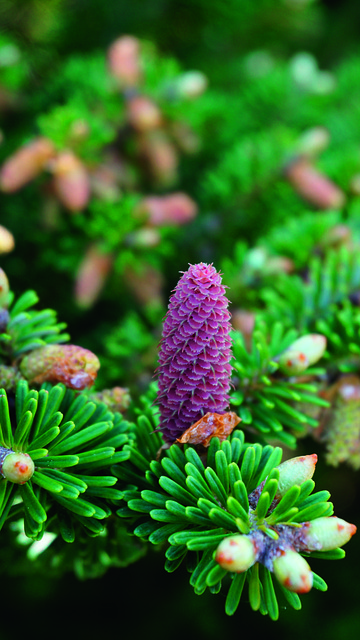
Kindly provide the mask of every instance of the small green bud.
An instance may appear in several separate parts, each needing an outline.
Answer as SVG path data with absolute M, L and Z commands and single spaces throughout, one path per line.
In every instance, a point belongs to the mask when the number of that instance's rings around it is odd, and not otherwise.
M 310 551 L 319 550 L 325 551 L 334 549 L 342 546 L 347 543 L 357 530 L 356 526 L 345 521 L 335 516 L 329 517 L 320 517 L 314 520 L 304 524 L 306 550 Z
M 310 567 L 304 558 L 294 550 L 290 548 L 282 552 L 273 562 L 273 571 L 280 584 L 292 592 L 301 593 L 306 593 L 312 588 L 313 582 L 313 576 Z
M 31 478 L 34 472 L 35 468 L 33 460 L 28 454 L 21 452 L 12 452 L 6 456 L 2 464 L 1 473 L 6 479 L 16 484 L 24 484 Z
M 307 334 L 298 339 L 289 346 L 279 357 L 278 361 L 280 370 L 290 375 L 295 375 L 304 371 L 310 366 L 318 361 L 322 356 L 326 348 L 326 337 L 320 334 Z
M 215 559 L 221 567 L 231 572 L 243 572 L 250 568 L 256 561 L 257 557 L 257 549 L 253 540 L 249 537 L 245 535 L 235 535 L 224 538 L 219 545 L 216 552 Z
M 285 461 L 278 466 L 280 474 L 277 492 L 277 496 L 283 496 L 289 488 L 295 485 L 300 485 L 307 480 L 312 478 L 315 470 L 315 466 L 317 462 L 317 455 L 315 454 L 295 457 Z

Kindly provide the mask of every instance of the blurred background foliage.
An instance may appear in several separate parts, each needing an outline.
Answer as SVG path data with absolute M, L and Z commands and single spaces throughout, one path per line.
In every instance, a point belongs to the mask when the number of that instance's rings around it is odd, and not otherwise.
M 73 342 L 96 352 L 101 363 L 96 388 L 120 385 L 129 388 L 134 397 L 148 387 L 155 367 L 162 320 L 170 291 L 189 262 L 210 261 L 223 271 L 234 312 L 263 306 L 266 286 L 295 272 L 305 276 L 311 259 L 340 244 L 358 246 L 360 219 L 360 4 L 326 0 L 132 0 L 2 0 L 0 10 L 0 161 L 3 165 L 0 222 L 14 237 L 15 248 L 3 248 L 2 265 L 17 296 L 30 287 L 38 293 L 43 307 L 55 308 L 71 334 Z M 225 620 L 222 603 L 207 595 L 197 599 L 187 587 L 187 575 L 165 575 L 156 551 L 130 567 L 110 570 L 105 577 L 80 584 L 71 575 L 54 582 L 44 576 L 17 577 L 17 561 L 7 582 L 8 629 L 3 628 L 1 638 L 10 638 L 12 616 L 20 608 L 28 620 L 39 607 L 49 622 L 63 610 L 67 622 L 78 616 L 72 626 L 73 632 L 107 632 L 121 624 L 129 634 L 153 631 L 160 638 L 168 636 L 170 624 L 186 634 L 190 629 L 200 637 L 211 638 L 240 631 L 238 616 Z M 354 543 L 345 562 L 320 568 L 331 589 L 327 594 L 316 592 L 303 599 L 303 612 L 284 611 L 276 627 L 247 609 L 246 614 L 256 630 L 300 637 L 312 630 L 334 638 L 360 629 L 353 567 L 360 557 Z M 359 484 L 358 470 L 322 466 L 317 473 L 318 488 L 331 491 L 337 515 L 353 522 Z M 14 186 L 4 168 L 24 144 L 42 139 L 50 141 L 50 151 L 40 158 L 37 173 L 24 180 Z M 132 36 L 140 72 L 126 82 L 111 55 L 113 43 L 127 35 Z M 302 440 L 299 453 L 322 449 L 318 443 Z

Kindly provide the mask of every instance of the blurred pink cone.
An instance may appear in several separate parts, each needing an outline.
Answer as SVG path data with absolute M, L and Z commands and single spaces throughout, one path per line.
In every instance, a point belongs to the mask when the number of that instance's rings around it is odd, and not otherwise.
M 78 305 L 83 308 L 89 308 L 95 303 L 104 285 L 112 266 L 113 259 L 111 255 L 102 253 L 96 245 L 92 245 L 88 249 L 80 265 L 76 276 L 75 287 L 75 300 Z
M 57 195 L 62 204 L 69 210 L 73 212 L 78 212 L 85 208 L 90 198 L 90 180 L 86 169 L 81 161 L 74 155 L 72 151 L 62 151 L 54 160 L 51 167 L 54 175 L 54 188 Z
M 187 223 L 195 217 L 198 209 L 196 204 L 186 193 L 178 192 L 164 196 L 150 196 L 143 199 L 139 205 L 138 210 L 140 213 L 144 213 L 148 216 L 147 221 L 151 226 L 174 225 L 176 226 Z
M 122 88 L 126 88 L 135 86 L 139 84 L 141 80 L 142 72 L 140 62 L 140 43 L 135 37 L 129 36 L 122 36 L 113 42 L 108 51 L 108 64 L 111 75 L 117 79 Z
M 298 194 L 310 203 L 321 209 L 334 209 L 341 208 L 345 203 L 345 195 L 340 189 L 325 176 L 318 171 L 307 159 L 300 157 L 289 164 L 285 171 L 285 175 L 290 183 Z
M 127 99 L 126 108 L 127 120 L 138 132 L 146 132 L 160 127 L 162 123 L 162 115 L 160 110 L 157 105 L 145 96 L 137 95 Z
M 49 139 L 42 137 L 38 137 L 19 149 L 5 161 L 0 170 L 0 187 L 4 192 L 11 193 L 16 191 L 32 180 L 40 174 L 54 154 L 54 148 L 52 143 Z
M 163 131 L 153 131 L 142 137 L 140 144 L 140 152 L 145 158 L 148 164 L 150 172 L 155 181 L 159 186 L 166 187 L 174 183 L 177 179 L 178 155 L 175 147 Z

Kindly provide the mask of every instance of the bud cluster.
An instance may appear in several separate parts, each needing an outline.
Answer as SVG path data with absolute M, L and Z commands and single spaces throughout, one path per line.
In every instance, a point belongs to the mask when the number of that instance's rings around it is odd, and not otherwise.
M 262 564 L 275 575 L 280 584 L 289 590 L 298 593 L 308 592 L 313 587 L 313 575 L 309 564 L 301 554 L 316 551 L 329 551 L 341 547 L 349 541 L 356 531 L 356 526 L 334 516 L 319 517 L 299 524 L 285 523 L 272 523 L 271 515 L 280 500 L 292 486 L 298 486 L 312 477 L 317 459 L 315 454 L 291 459 L 279 465 L 279 480 L 276 493 L 264 519 L 257 519 L 256 509 L 265 481 L 249 496 L 251 527 L 249 533 L 226 536 L 217 547 L 215 559 L 221 567 L 231 572 L 242 573 L 258 562 Z

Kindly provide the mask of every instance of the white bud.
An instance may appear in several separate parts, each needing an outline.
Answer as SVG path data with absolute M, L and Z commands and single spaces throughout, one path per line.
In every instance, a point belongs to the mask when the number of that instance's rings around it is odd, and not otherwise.
M 329 517 L 320 517 L 312 521 L 305 523 L 304 527 L 306 548 L 310 551 L 319 550 L 325 551 L 334 549 L 342 546 L 347 543 L 356 532 L 356 526 L 345 521 L 335 516 Z
M 283 496 L 289 488 L 295 485 L 299 485 L 299 486 L 307 480 L 312 478 L 315 470 L 315 466 L 317 462 L 317 455 L 315 454 L 295 457 L 285 461 L 278 466 L 280 474 L 277 492 L 277 496 Z
M 219 545 L 217 549 L 215 559 L 221 567 L 231 572 L 243 572 L 250 568 L 256 561 L 257 557 L 257 550 L 254 541 L 246 535 L 235 535 L 224 538 Z
M 282 552 L 282 554 L 275 559 L 273 563 L 273 571 L 280 584 L 292 592 L 301 593 L 306 593 L 312 588 L 313 582 L 313 576 L 310 567 L 304 558 L 294 550 L 290 548 Z

